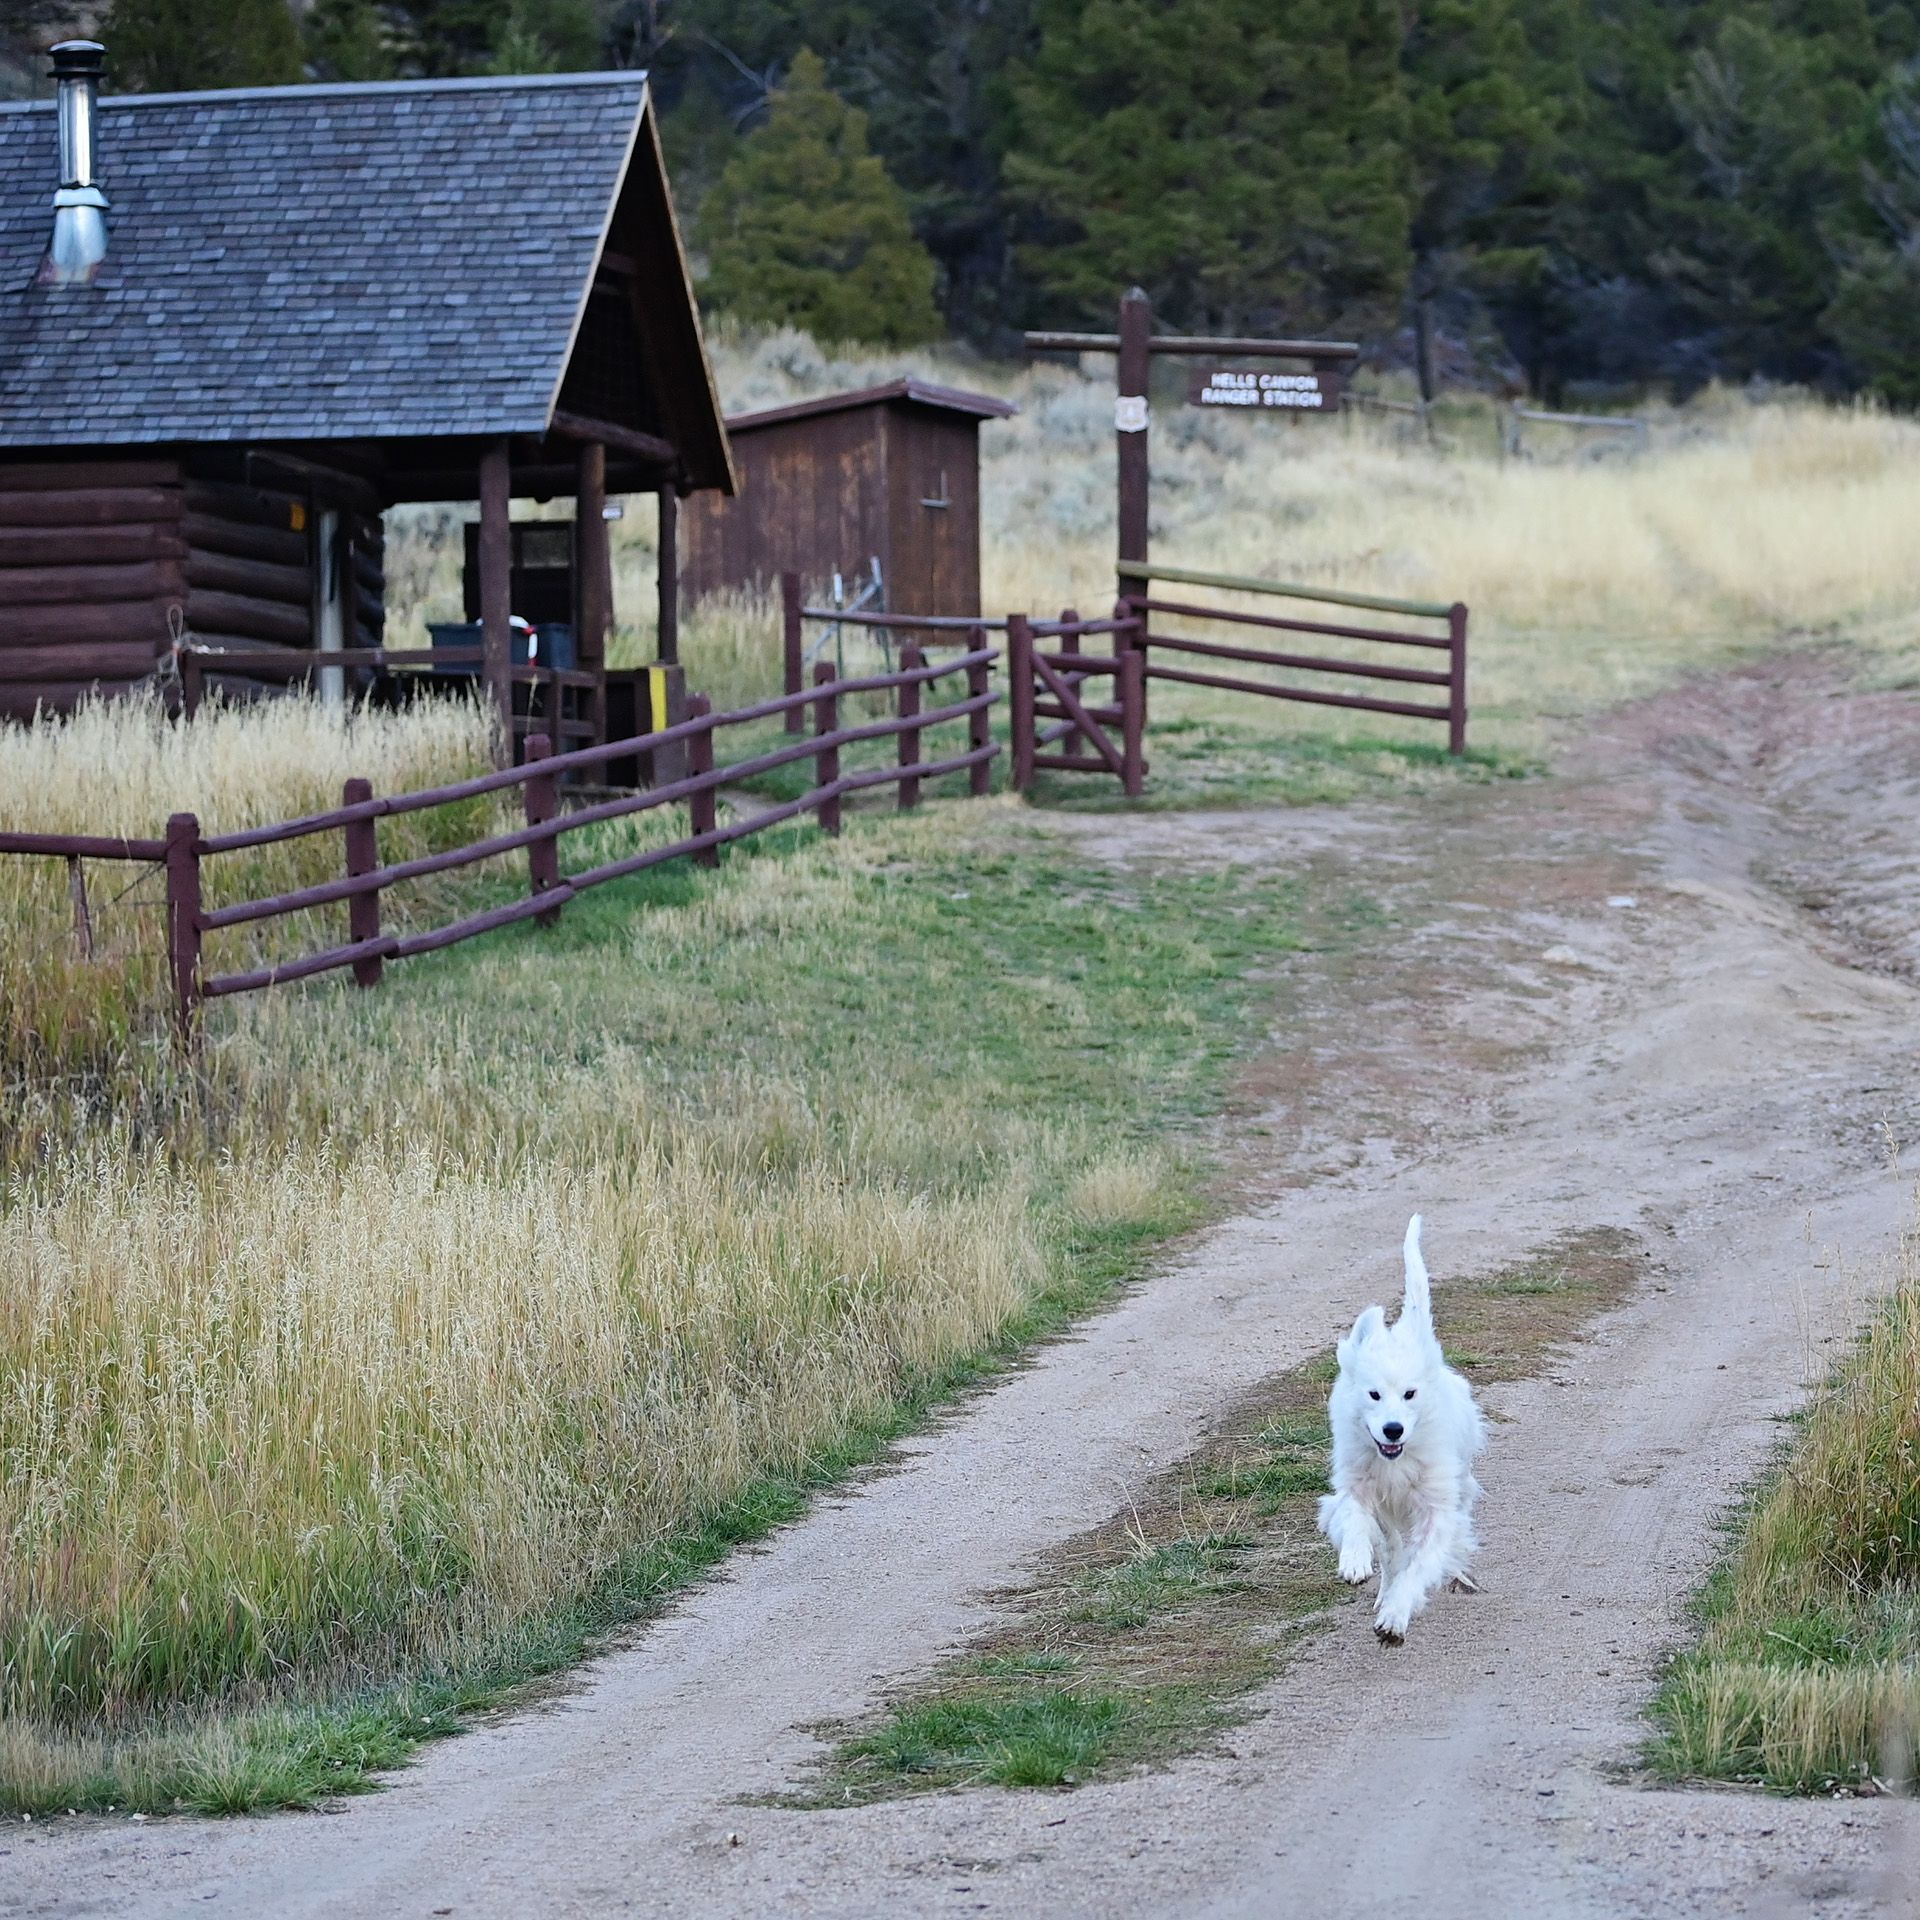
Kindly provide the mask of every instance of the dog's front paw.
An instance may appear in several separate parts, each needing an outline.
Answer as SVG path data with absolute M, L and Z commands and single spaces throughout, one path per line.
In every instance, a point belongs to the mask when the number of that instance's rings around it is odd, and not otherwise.
M 1411 1607 L 1398 1598 L 1388 1599 L 1383 1596 L 1383 1602 L 1376 1611 L 1374 1631 L 1383 1644 L 1397 1645 L 1403 1642 L 1411 1617 Z
M 1365 1583 L 1373 1575 L 1374 1567 L 1372 1554 L 1365 1546 L 1344 1548 L 1339 1557 L 1338 1571 L 1341 1579 L 1350 1585 L 1358 1586 Z

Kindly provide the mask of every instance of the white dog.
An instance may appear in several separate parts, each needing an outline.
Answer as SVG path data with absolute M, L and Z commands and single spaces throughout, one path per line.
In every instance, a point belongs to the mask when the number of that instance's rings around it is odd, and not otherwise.
M 1338 1374 L 1330 1395 L 1332 1492 L 1319 1500 L 1319 1527 L 1338 1551 L 1340 1577 L 1359 1586 L 1380 1568 L 1374 1631 L 1385 1644 L 1401 1643 L 1410 1621 L 1445 1580 L 1473 1592 L 1467 1568 L 1476 1546 L 1471 1515 L 1481 1491 L 1471 1463 L 1485 1444 L 1486 1427 L 1467 1380 L 1446 1365 L 1432 1320 L 1428 1274 L 1420 1250 L 1421 1217 L 1414 1215 L 1404 1240 L 1405 1294 L 1399 1317 L 1389 1329 L 1380 1305 L 1367 1307 L 1337 1348 Z

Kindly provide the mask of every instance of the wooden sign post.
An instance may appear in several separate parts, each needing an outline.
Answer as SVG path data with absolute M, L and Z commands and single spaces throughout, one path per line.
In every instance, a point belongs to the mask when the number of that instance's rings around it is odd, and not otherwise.
M 1346 370 L 1359 356 L 1358 344 L 1346 342 L 1167 335 L 1154 335 L 1149 297 L 1137 286 L 1121 297 L 1117 334 L 1028 332 L 1024 344 L 1032 351 L 1103 352 L 1116 354 L 1117 566 L 1123 594 L 1149 559 L 1149 391 L 1153 356 L 1163 354 L 1196 357 L 1216 363 L 1192 370 L 1187 397 L 1190 404 L 1289 417 L 1336 412 L 1344 390 Z M 1310 371 L 1292 373 L 1242 370 L 1223 363 L 1245 359 L 1305 361 Z

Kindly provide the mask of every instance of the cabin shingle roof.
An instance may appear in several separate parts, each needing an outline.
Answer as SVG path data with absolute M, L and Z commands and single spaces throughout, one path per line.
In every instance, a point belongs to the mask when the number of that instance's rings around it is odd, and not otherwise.
M 35 284 L 51 231 L 51 193 L 58 182 L 52 106 L 0 106 L 0 446 L 380 438 L 544 431 L 647 95 L 644 74 L 623 73 L 492 80 L 304 87 L 174 96 L 105 96 L 100 103 L 97 175 L 110 202 L 108 254 L 94 286 L 56 289 Z

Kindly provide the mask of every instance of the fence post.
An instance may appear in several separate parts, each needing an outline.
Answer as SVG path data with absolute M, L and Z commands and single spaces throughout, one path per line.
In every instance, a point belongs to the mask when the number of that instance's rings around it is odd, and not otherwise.
M 558 835 L 530 842 L 528 849 L 530 891 L 536 896 L 557 889 L 561 884 Z M 534 774 L 523 783 L 525 818 L 529 827 L 552 820 L 559 811 L 557 778 L 550 772 Z M 525 743 L 526 763 L 531 764 L 545 761 L 553 750 L 549 736 L 542 732 L 529 733 Z M 562 908 L 556 907 L 533 915 L 537 925 L 550 926 L 557 922 Z
M 1131 598 L 1123 597 L 1115 602 L 1113 616 L 1116 621 L 1133 621 L 1138 623 L 1133 630 L 1115 633 L 1115 647 L 1138 652 L 1141 660 L 1140 711 L 1140 724 L 1143 734 L 1147 721 L 1147 668 L 1148 664 L 1147 615 Z
M 169 951 L 178 1038 L 183 1046 L 192 1046 L 200 992 L 201 946 L 201 909 L 200 839 L 197 815 L 177 812 L 168 819 L 165 837 L 165 865 Z
M 378 868 L 377 821 L 372 817 L 351 822 L 344 828 L 346 875 L 353 879 L 374 872 Z M 349 934 L 355 944 L 380 938 L 380 897 L 377 889 L 351 895 L 348 902 Z M 383 958 L 375 955 L 356 960 L 351 969 L 357 986 L 368 989 L 382 982 Z M 372 784 L 362 776 L 346 779 L 341 793 L 344 806 L 356 806 L 372 799 Z
M 920 796 L 920 780 L 905 773 L 905 769 L 919 765 L 921 758 L 920 729 L 917 722 L 921 707 L 922 683 L 916 679 L 902 683 L 899 689 L 898 713 L 903 726 L 899 737 L 898 758 L 903 774 L 898 786 L 898 804 L 900 811 L 910 810 L 918 804 Z M 900 653 L 901 670 L 910 673 L 918 671 L 923 665 L 923 653 L 917 645 L 904 643 Z
M 689 823 L 695 837 L 714 831 L 717 824 L 717 794 L 714 785 L 704 785 L 689 795 Z M 713 730 L 705 727 L 687 739 L 689 775 L 700 777 L 711 774 L 714 767 Z M 711 697 L 695 693 L 687 700 L 687 719 L 705 718 L 711 711 Z M 696 864 L 709 868 L 719 866 L 720 855 L 718 846 L 710 846 L 695 851 L 692 857 Z
M 991 792 L 991 760 L 984 751 L 992 746 L 991 709 L 984 701 L 990 694 L 990 661 L 982 659 L 969 666 L 966 671 L 969 698 L 983 701 L 968 715 L 969 750 L 983 754 L 970 767 L 970 794 L 977 798 Z M 970 650 L 978 652 L 986 651 L 986 634 L 984 629 L 974 629 L 970 637 Z
M 1466 747 L 1467 719 L 1467 632 L 1468 610 L 1463 603 L 1453 603 L 1448 613 L 1450 672 L 1449 699 L 1449 752 L 1455 756 L 1465 755 Z
M 1015 791 L 1025 793 L 1031 790 L 1035 774 L 1035 698 L 1031 624 L 1028 615 L 1016 613 L 1008 616 L 1006 663 L 1009 688 L 1010 726 L 1012 758 L 1011 783 Z
M 1124 644 L 1125 636 L 1116 635 L 1120 707 L 1122 712 L 1122 777 L 1124 793 L 1132 799 L 1143 793 L 1145 769 L 1143 745 L 1145 696 L 1145 656 L 1141 649 Z
M 192 646 L 181 647 L 178 657 L 181 681 L 182 715 L 190 720 L 199 712 L 204 696 L 204 678 L 202 662 L 198 653 Z
M 803 637 L 801 579 L 799 573 L 788 571 L 780 575 L 783 640 L 784 690 L 789 696 L 801 693 L 804 687 L 804 646 Z M 790 734 L 803 731 L 804 715 L 801 707 L 797 704 L 786 711 L 785 728 Z
M 827 739 L 837 731 L 837 693 L 821 692 L 813 702 L 816 737 Z M 841 775 L 838 745 L 820 747 L 815 757 L 817 787 L 824 789 L 834 786 Z M 837 835 L 841 829 L 841 802 L 837 792 L 821 799 L 817 808 L 818 822 L 823 831 Z M 821 661 L 816 665 L 814 679 L 817 688 L 832 687 L 836 670 L 829 662 Z

